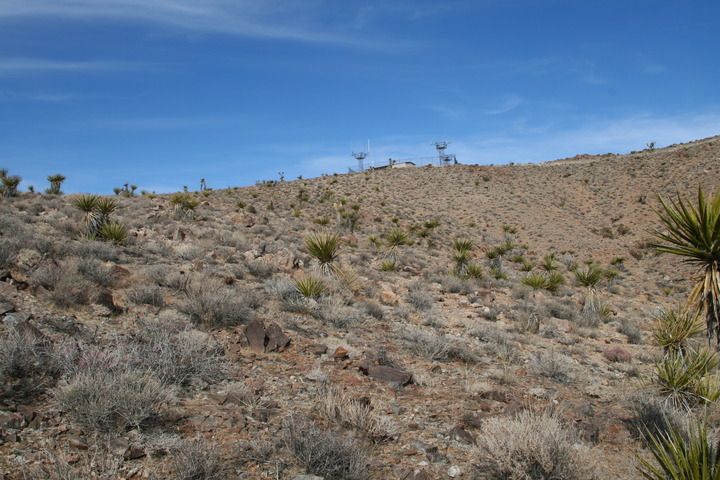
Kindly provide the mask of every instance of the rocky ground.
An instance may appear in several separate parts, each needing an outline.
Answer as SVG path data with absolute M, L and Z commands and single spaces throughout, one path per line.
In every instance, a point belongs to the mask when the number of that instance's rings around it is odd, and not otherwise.
M 639 387 L 661 353 L 650 338 L 654 311 L 685 299 L 694 271 L 670 256 L 658 256 L 650 244 L 658 224 L 656 196 L 696 196 L 698 186 L 714 193 L 720 178 L 720 136 L 686 144 L 622 155 L 582 156 L 540 164 L 493 166 L 459 165 L 374 171 L 187 194 L 199 204 L 185 208 L 169 195 L 119 197 L 110 218 L 128 227 L 129 238 L 121 244 L 83 238 L 88 218 L 74 206 L 75 195 L 21 195 L 0 200 L 0 376 L 0 472 L 5 479 L 38 478 L 305 478 L 390 479 L 493 478 L 487 459 L 493 440 L 505 434 L 494 420 L 522 418 L 527 411 L 556 420 L 583 461 L 572 478 L 637 478 L 635 454 L 647 455 L 636 430 L 638 407 L 655 393 Z M 307 239 L 322 232 L 338 232 L 341 252 L 325 272 L 308 250 Z M 606 272 L 594 292 L 577 283 L 574 272 L 595 266 Z M 554 273 L 564 281 L 551 291 L 522 283 L 529 275 Z M 298 292 L 300 282 L 321 284 L 321 291 L 305 296 Z M 469 250 L 459 263 L 456 242 L 469 239 Z M 588 298 L 597 298 L 600 313 L 587 313 Z

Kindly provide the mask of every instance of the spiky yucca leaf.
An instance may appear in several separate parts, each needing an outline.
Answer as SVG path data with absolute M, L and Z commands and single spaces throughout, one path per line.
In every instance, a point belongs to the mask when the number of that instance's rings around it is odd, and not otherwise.
M 109 221 L 102 224 L 98 232 L 98 236 L 104 240 L 116 243 L 123 243 L 128 237 L 128 228 L 119 222 Z
M 673 310 L 662 307 L 654 317 L 655 322 L 653 327 L 652 334 L 654 342 L 668 352 L 684 351 L 686 347 L 688 339 L 701 333 L 705 328 L 700 316 L 679 308 Z
M 454 240 L 453 244 L 453 248 L 455 252 L 462 253 L 469 252 L 473 246 L 473 242 L 469 239 L 463 238 L 458 239 Z
M 404 245 L 409 245 L 411 242 L 408 234 L 400 229 L 392 229 L 386 236 L 386 240 L 388 245 L 392 248 Z
M 642 465 L 637 468 L 645 479 L 652 480 L 720 480 L 720 440 L 709 432 L 705 421 L 700 419 L 691 428 L 687 438 L 679 428 L 674 428 L 666 433 L 653 434 L 648 432 L 650 442 L 649 446 L 654 462 L 638 456 Z
M 296 291 L 307 298 L 317 299 L 325 292 L 326 288 L 325 284 L 320 280 L 311 276 L 307 276 L 294 280 Z
M 659 395 L 665 399 L 675 407 L 688 409 L 698 405 L 710 403 L 720 396 L 720 392 L 717 379 L 717 373 L 712 373 L 720 362 L 717 355 L 713 350 L 701 349 L 696 351 L 690 350 L 684 353 L 674 352 L 666 354 L 661 361 L 655 364 L 655 370 L 651 376 L 642 382 L 645 387 L 657 389 Z
M 658 231 L 654 234 L 662 243 L 652 245 L 661 253 L 668 253 L 680 256 L 684 262 L 696 265 L 700 268 L 701 276 L 687 299 L 687 309 L 693 311 L 705 314 L 706 331 L 709 339 L 714 339 L 720 349 L 720 187 L 713 197 L 705 198 L 701 187 L 699 187 L 697 205 L 693 204 L 677 195 L 677 200 L 666 200 L 657 195 L 662 208 L 656 211 L 665 228 L 663 232 Z
M 539 290 L 545 288 L 546 279 L 544 275 L 540 273 L 531 273 L 521 279 L 521 283 L 534 289 L 535 290 Z
M 331 273 L 334 267 L 333 262 L 337 259 L 340 254 L 340 236 L 336 233 L 332 234 L 325 232 L 310 235 L 304 239 L 305 245 L 309 253 L 319 261 L 321 270 L 327 274 Z
M 600 267 L 594 264 L 590 264 L 584 269 L 577 269 L 573 271 L 577 282 L 581 285 L 590 289 L 594 289 L 604 276 L 604 270 Z

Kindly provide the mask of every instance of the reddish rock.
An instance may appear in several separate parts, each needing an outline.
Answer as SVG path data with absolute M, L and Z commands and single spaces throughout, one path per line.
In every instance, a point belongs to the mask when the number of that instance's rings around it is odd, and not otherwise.
M 114 304 L 114 300 L 112 292 L 110 289 L 102 287 L 98 287 L 95 292 L 93 296 L 93 303 L 99 305 L 103 306 L 107 308 L 112 312 L 116 312 L 120 309 Z
M 9 296 L 13 295 L 17 293 L 17 288 L 13 285 L 4 281 L 0 281 L 0 294 Z
M 348 353 L 349 353 L 347 349 L 343 347 L 337 347 L 332 357 L 336 360 L 342 360 L 348 358 Z
M 373 378 L 390 383 L 402 386 L 406 385 L 412 382 L 412 374 L 392 367 L 380 365 L 371 367 L 367 370 L 367 375 Z
M 257 352 L 263 352 L 265 349 L 265 340 L 266 336 L 265 331 L 265 327 L 262 321 L 257 319 L 249 323 L 246 327 L 244 331 L 245 336 L 251 349 Z
M 471 445 L 476 445 L 476 440 L 474 436 L 468 432 L 461 426 L 456 426 L 447 434 L 450 438 L 464 444 Z
M 313 345 L 311 350 L 313 354 L 318 355 L 322 355 L 328 352 L 328 346 L 323 344 L 316 344 L 314 345 Z
M 277 323 L 273 322 L 266 328 L 265 333 L 267 338 L 266 351 L 269 352 L 276 351 L 283 352 L 290 343 L 290 337 L 283 332 L 281 328 Z

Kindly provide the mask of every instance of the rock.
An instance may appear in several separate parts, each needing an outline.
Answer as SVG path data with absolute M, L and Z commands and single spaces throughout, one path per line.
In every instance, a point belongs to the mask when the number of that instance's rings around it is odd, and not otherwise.
M 114 455 L 119 456 L 124 456 L 127 452 L 130 446 L 129 438 L 125 437 L 119 437 L 110 441 L 107 446 L 109 452 Z
M 0 295 L 4 295 L 9 296 L 13 295 L 17 293 L 17 288 L 13 285 L 4 281 L 0 281 Z
M 113 295 L 111 290 L 107 288 L 103 287 L 98 287 L 95 291 L 93 297 L 93 303 L 101 306 L 105 307 L 112 312 L 117 312 L 119 309 L 114 303 Z
M 294 477 L 293 476 L 293 480 L 324 480 L 324 477 L 321 477 L 313 475 L 299 475 Z
M 145 457 L 146 453 L 143 448 L 131 446 L 125 453 L 123 457 L 126 460 L 133 460 Z
M 460 426 L 456 426 L 447 434 L 450 438 L 464 444 L 472 445 L 476 445 L 476 441 L 474 436 Z
M 24 419 L 23 419 L 22 415 L 12 412 L 0 412 L 0 431 L 19 429 L 22 427 Z
M 37 414 L 35 408 L 29 406 L 23 405 L 17 405 L 15 409 L 17 413 L 22 416 L 26 425 L 33 421 Z
M 18 327 L 21 323 L 26 322 L 31 318 L 31 315 L 25 312 L 12 312 L 14 313 L 9 313 L 4 316 L 3 323 L 12 326 Z
M 460 475 L 461 473 L 460 468 L 456 466 L 451 466 L 448 470 L 448 476 L 452 478 L 454 478 Z
M 0 315 L 3 315 L 14 311 L 14 306 L 9 303 L 5 302 L 0 302 Z
M 89 448 L 87 440 L 84 436 L 74 435 L 70 435 L 67 439 L 69 445 L 73 447 L 78 449 L 85 450 Z
M 283 352 L 286 347 L 290 344 L 290 337 L 283 332 L 281 328 L 277 323 L 273 322 L 266 328 L 265 333 L 267 338 L 266 351 L 269 352 L 276 351 Z
M 264 324 L 261 320 L 257 319 L 249 323 L 245 328 L 244 333 L 247 339 L 250 348 L 257 352 L 263 352 L 265 349 L 265 339 L 266 337 Z
M 381 366 L 373 366 L 368 369 L 366 375 L 379 380 L 398 385 L 404 386 L 412 382 L 412 374 L 392 367 L 380 365 Z
M 322 355 L 328 352 L 328 346 L 323 344 L 316 344 L 311 347 L 311 349 L 312 353 L 316 355 Z
M 348 358 L 348 353 L 349 353 L 347 349 L 341 346 L 334 351 L 333 358 L 335 360 L 342 360 Z

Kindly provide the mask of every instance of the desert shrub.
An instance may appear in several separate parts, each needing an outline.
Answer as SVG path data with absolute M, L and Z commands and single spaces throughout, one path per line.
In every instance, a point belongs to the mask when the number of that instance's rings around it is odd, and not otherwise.
M 70 249 L 72 254 L 82 258 L 94 258 L 103 261 L 117 261 L 119 257 L 119 249 L 117 245 L 113 243 L 108 243 L 87 239 L 79 239 L 81 240 L 74 241 Z
M 421 310 L 427 310 L 431 309 L 434 304 L 434 299 L 431 294 L 423 290 L 419 289 L 414 289 L 409 291 L 406 300 L 411 305 L 416 309 Z
M 382 319 L 384 315 L 383 309 L 381 305 L 377 302 L 373 300 L 363 300 L 358 303 L 358 307 L 365 310 L 365 313 L 377 319 Z
M 563 355 L 556 354 L 553 349 L 549 354 L 541 353 L 534 356 L 531 364 L 534 371 L 543 376 L 562 382 L 568 381 L 570 377 L 570 366 L 568 358 Z
M 368 478 L 366 454 L 351 437 L 344 436 L 336 432 L 322 430 L 313 422 L 291 418 L 283 422 L 282 437 L 283 443 L 293 456 L 296 461 L 310 474 L 324 477 L 328 480 L 363 480 Z
M 21 248 L 21 244 L 16 241 L 6 239 L 2 238 L 4 239 L 0 239 L 0 268 L 6 268 L 10 266 L 15 260 L 17 254 Z
M 603 323 L 603 317 L 597 312 L 579 312 L 573 316 L 572 321 L 582 328 L 596 328 Z
M 87 257 L 89 258 L 81 258 L 77 263 L 77 269 L 78 273 L 88 280 L 98 285 L 105 287 L 109 287 L 113 285 L 114 281 L 114 277 L 112 269 L 103 265 L 103 263 L 93 258 Z
M 336 328 L 348 328 L 363 322 L 363 310 L 350 305 L 345 299 L 337 295 L 329 295 L 321 298 L 316 307 L 312 312 L 313 316 L 325 322 L 333 324 Z
M 162 404 L 171 398 L 169 391 L 162 383 L 149 373 L 121 367 L 117 369 L 92 368 L 81 371 L 54 389 L 54 402 L 56 407 L 67 414 L 68 419 L 82 428 L 103 433 L 118 432 L 130 428 L 137 428 L 142 423 L 158 413 Z
M 493 417 L 483 422 L 483 435 L 478 437 L 478 469 L 488 478 L 494 479 L 573 480 L 589 480 L 595 478 L 595 472 L 588 459 L 588 448 L 581 443 L 572 431 L 564 427 L 561 421 L 555 414 L 523 412 L 514 417 Z
M 227 478 L 226 473 L 222 465 L 219 453 L 216 447 L 204 441 L 186 441 L 182 442 L 173 449 L 173 458 L 172 462 L 176 480 L 223 480 Z
M 466 294 L 470 293 L 474 290 L 473 285 L 469 282 L 455 276 L 443 276 L 440 282 L 442 290 L 449 293 L 459 293 Z M 427 293 L 424 294 L 427 296 Z
M 369 402 L 349 396 L 343 389 L 327 384 L 319 393 L 319 400 L 317 404 L 317 411 L 325 420 L 335 423 L 343 427 L 356 429 L 374 441 L 383 441 L 391 439 L 394 435 L 392 426 L 388 422 L 377 416 Z
M 253 298 L 241 290 L 228 286 L 223 285 L 216 281 L 208 279 L 199 279 L 191 282 L 187 289 L 185 300 L 179 304 L 180 311 L 187 313 L 195 324 L 205 325 L 218 327 L 239 325 L 251 321 L 255 316 L 251 308 Z
M 610 347 L 603 350 L 603 354 L 606 359 L 611 362 L 629 362 L 632 358 L 632 354 L 627 350 L 618 346 Z
M 43 463 L 24 470 L 22 474 L 22 480 L 115 480 L 122 476 L 121 471 L 122 459 L 99 451 L 90 453 L 72 456 L 72 460 L 47 452 L 43 453 Z
M 277 266 L 270 263 L 264 260 L 260 259 L 254 259 L 256 260 L 247 261 L 245 265 L 249 273 L 255 277 L 262 279 L 266 279 L 271 277 L 278 271 Z
M 160 307 L 164 306 L 164 299 L 162 293 L 162 289 L 156 285 L 150 284 L 138 284 L 126 291 L 126 296 L 129 301 L 135 304 L 145 304 Z
M 63 364 L 52 342 L 47 338 L 39 336 L 31 331 L 24 329 L 14 329 L 0 338 L 0 374 L 14 379 L 28 379 L 35 376 L 41 379 L 54 379 L 60 376 L 64 371 Z M 59 350 L 63 345 L 58 345 Z
M 627 319 L 623 319 L 620 324 L 618 331 L 626 336 L 631 344 L 642 344 L 644 335 L 642 331 L 636 322 Z
M 409 329 L 401 331 L 401 335 L 413 353 L 427 360 L 433 361 L 440 360 L 446 360 L 448 356 L 451 347 L 450 343 L 446 337 L 442 335 L 434 333 L 428 333 L 421 330 Z
M 165 384 L 183 386 L 195 380 L 210 381 L 217 378 L 221 370 L 222 362 L 222 347 L 208 334 L 178 323 L 169 323 L 161 321 L 141 320 L 139 324 L 140 328 L 136 335 L 124 346 L 125 354 L 131 367 L 140 371 L 148 371 Z
M 270 294 L 278 298 L 282 310 L 295 313 L 309 313 L 313 311 L 318 304 L 312 298 L 303 297 L 298 291 L 293 280 L 286 278 L 271 278 L 265 281 L 265 290 Z
M 686 431 L 688 426 L 688 416 L 687 412 L 680 411 L 673 408 L 655 396 L 644 393 L 640 393 L 629 398 L 629 405 L 632 415 L 628 421 L 630 429 L 637 438 L 650 442 L 651 436 L 657 437 L 673 430 Z
M 570 304 L 563 303 L 559 302 L 551 302 L 547 304 L 548 314 L 553 317 L 565 320 L 572 320 L 575 315 L 575 308 Z

